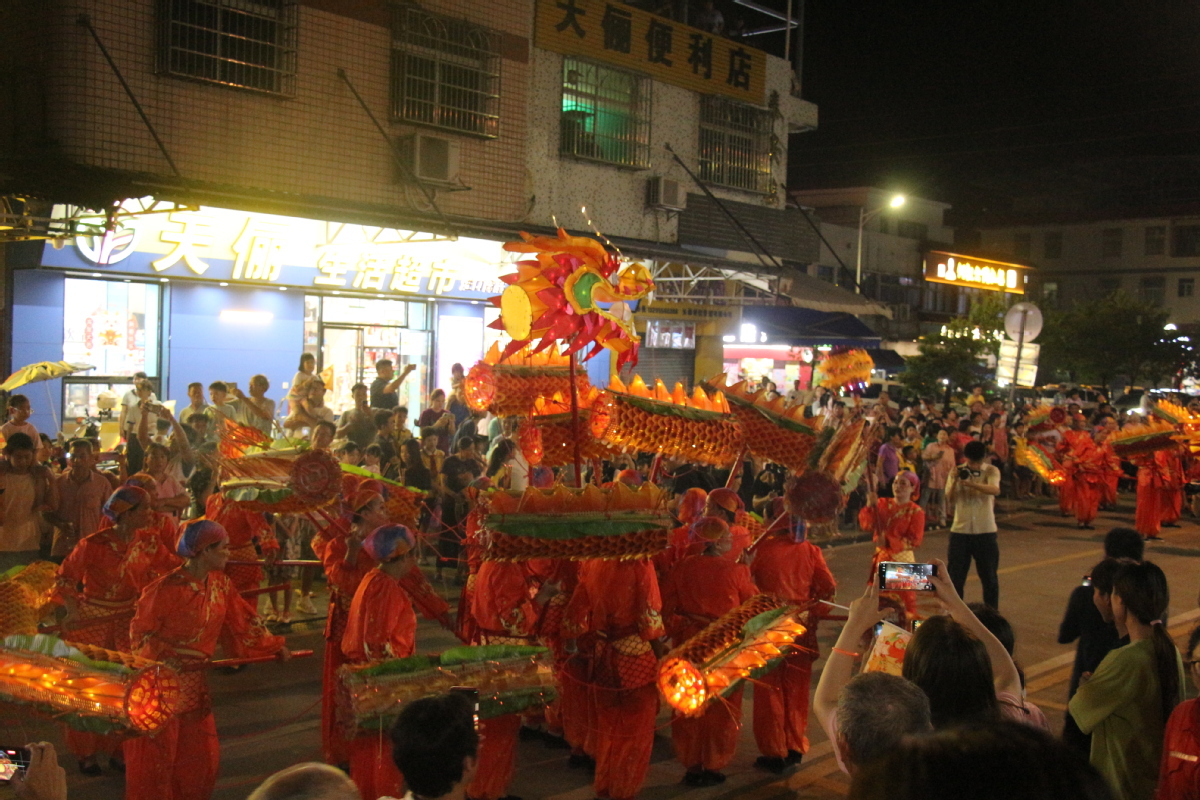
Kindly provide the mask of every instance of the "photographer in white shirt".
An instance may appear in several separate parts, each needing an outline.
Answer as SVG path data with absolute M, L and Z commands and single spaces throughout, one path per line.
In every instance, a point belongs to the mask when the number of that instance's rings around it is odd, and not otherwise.
M 998 610 L 999 589 L 998 576 L 999 553 L 994 508 L 995 499 L 1000 493 L 1000 470 L 993 465 L 985 462 L 986 446 L 977 440 L 964 444 L 963 452 L 966 462 L 952 471 L 946 486 L 947 503 L 954 508 L 947 561 L 949 576 L 961 598 L 964 594 L 965 583 L 973 558 L 983 589 L 983 602 Z

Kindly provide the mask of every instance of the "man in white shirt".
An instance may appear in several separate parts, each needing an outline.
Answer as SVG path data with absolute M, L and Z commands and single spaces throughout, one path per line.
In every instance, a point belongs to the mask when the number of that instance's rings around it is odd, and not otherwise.
M 246 395 L 240 389 L 235 387 L 233 391 L 241 408 L 241 417 L 238 421 L 245 425 L 258 429 L 269 437 L 273 436 L 275 405 L 275 401 L 265 397 L 265 393 L 270 387 L 269 381 L 265 375 L 258 374 L 252 377 L 249 384 L 250 394 Z
M 204 400 L 204 388 L 202 382 L 193 382 L 188 385 L 187 392 L 190 402 L 177 416 L 181 424 L 189 425 L 193 416 L 198 415 L 211 416 L 210 407 Z
M 952 472 L 946 486 L 947 502 L 954 507 L 954 517 L 951 529 L 947 565 L 951 580 L 961 598 L 973 557 L 982 586 L 984 603 L 998 610 L 999 587 L 998 578 L 999 553 L 994 508 L 994 500 L 1000 493 L 1000 471 L 990 463 L 985 464 L 986 446 L 980 441 L 966 442 L 963 448 L 965 463 Z

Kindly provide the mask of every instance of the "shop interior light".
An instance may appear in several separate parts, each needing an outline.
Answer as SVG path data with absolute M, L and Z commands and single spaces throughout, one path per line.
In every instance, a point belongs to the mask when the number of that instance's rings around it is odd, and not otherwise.
M 740 333 L 739 338 L 742 343 L 753 343 L 757 341 L 757 330 L 755 325 L 751 323 L 742 323 L 740 327 Z
M 240 324 L 248 324 L 265 325 L 272 321 L 274 316 L 272 312 L 266 311 L 226 309 L 220 312 L 219 317 L 221 322 Z
M 728 343 L 733 343 L 737 341 L 737 337 L 731 334 L 727 334 L 722 337 L 723 338 L 723 342 Z
M 219 285 L 221 287 L 227 287 L 229 286 L 228 282 L 220 282 Z

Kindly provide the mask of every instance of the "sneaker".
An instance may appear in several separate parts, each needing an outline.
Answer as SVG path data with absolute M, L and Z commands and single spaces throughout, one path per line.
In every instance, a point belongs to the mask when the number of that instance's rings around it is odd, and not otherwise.
M 316 615 L 317 611 L 312 601 L 313 594 L 302 595 L 298 590 L 296 594 L 300 595 L 299 599 L 295 605 L 295 609 L 299 613 L 307 615 Z

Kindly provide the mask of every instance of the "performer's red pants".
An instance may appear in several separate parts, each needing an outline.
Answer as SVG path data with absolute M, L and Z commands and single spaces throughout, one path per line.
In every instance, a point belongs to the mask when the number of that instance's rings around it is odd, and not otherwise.
M 672 725 L 672 739 L 676 757 L 686 768 L 719 771 L 729 764 L 736 752 L 741 718 L 743 687 L 739 687 L 728 697 L 714 699 L 700 717 L 675 716 Z
M 467 790 L 467 796 L 475 800 L 497 800 L 505 796 L 515 768 L 516 747 L 521 724 L 521 716 L 516 713 L 481 721 L 479 725 L 480 742 L 478 750 L 478 765 L 476 774 Z
M 375 800 L 387 796 L 399 798 L 403 796 L 403 778 L 392 759 L 392 744 L 387 731 L 380 730 L 358 736 L 351 740 L 349 750 L 350 776 L 358 787 L 362 800 Z
M 801 652 L 785 657 L 784 663 L 763 677 L 754 687 L 754 732 L 757 745 L 761 753 L 769 757 L 786 757 L 789 751 L 807 753 L 809 746 L 806 734 L 809 710 L 809 690 L 815 653 Z
M 596 766 L 594 788 L 597 797 L 615 800 L 631 800 L 640 792 L 650 763 L 658 704 L 658 688 L 652 683 L 635 689 L 619 689 L 598 688 L 594 690 L 596 723 L 595 754 Z
M 1145 537 L 1158 535 L 1163 515 L 1162 507 L 1163 491 L 1158 487 L 1151 485 L 1143 486 L 1140 482 L 1137 491 L 1137 497 L 1135 515 L 1135 527 L 1138 533 Z
M 220 751 L 214 718 L 206 701 L 202 708 L 177 715 L 153 735 L 145 735 L 127 740 L 125 744 L 126 768 L 126 800 L 209 800 L 215 787 L 218 772 Z

